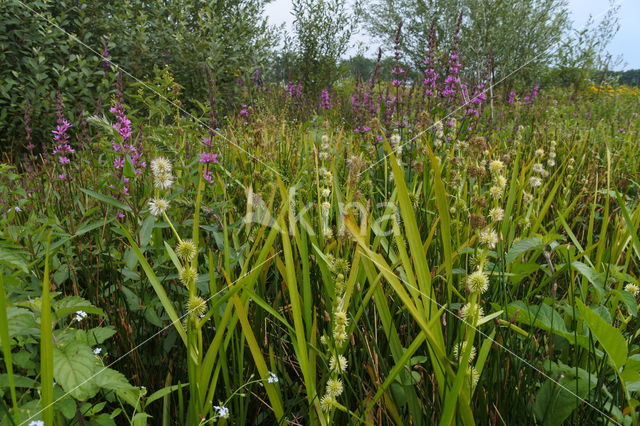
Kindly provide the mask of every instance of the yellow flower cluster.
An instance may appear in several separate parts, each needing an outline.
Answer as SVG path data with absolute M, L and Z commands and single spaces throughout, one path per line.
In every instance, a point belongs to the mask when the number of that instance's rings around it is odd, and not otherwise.
M 640 97 L 640 87 L 636 86 L 628 86 L 624 85 L 614 86 L 607 84 L 603 84 L 597 85 L 592 83 L 588 90 L 593 93 L 614 95 L 634 97 Z

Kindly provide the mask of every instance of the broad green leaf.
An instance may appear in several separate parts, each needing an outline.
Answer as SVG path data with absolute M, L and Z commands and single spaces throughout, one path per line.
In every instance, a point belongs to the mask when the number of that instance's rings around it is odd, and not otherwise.
M 592 268 L 587 265 L 583 263 L 578 261 L 571 262 L 572 267 L 583 275 L 594 287 L 597 291 L 600 298 L 604 297 L 604 287 L 601 279 L 598 273 L 595 272 Z
M 63 346 L 54 347 L 53 354 L 53 362 L 54 377 L 57 383 L 61 385 L 66 392 L 71 394 L 76 399 L 83 401 L 95 396 L 99 389 L 92 378 L 98 369 L 99 365 L 97 359 L 90 348 L 86 343 L 74 340 Z
M 510 264 L 514 262 L 520 255 L 529 250 L 541 248 L 543 247 L 543 242 L 539 237 L 535 236 L 524 239 L 516 241 L 512 244 L 509 250 L 506 255 L 505 260 L 506 264 Z
M 135 389 L 128 381 L 124 375 L 117 371 L 107 367 L 99 369 L 96 373 L 95 380 L 96 385 L 102 388 L 112 390 L 118 390 Z
M 602 347 L 608 356 L 610 361 L 615 369 L 618 370 L 626 363 L 628 352 L 627 342 L 621 332 L 616 328 L 606 322 L 603 318 L 588 307 L 583 304 L 580 300 L 576 300 L 582 318 L 585 322 L 590 330 Z
M 536 394 L 534 409 L 534 413 L 537 419 L 545 426 L 560 426 L 572 413 L 588 395 L 591 388 L 595 387 L 595 383 L 590 382 L 580 375 L 575 375 L 574 370 L 567 369 L 561 374 L 556 375 L 562 378 L 555 383 L 550 380 L 545 381 L 541 388 Z

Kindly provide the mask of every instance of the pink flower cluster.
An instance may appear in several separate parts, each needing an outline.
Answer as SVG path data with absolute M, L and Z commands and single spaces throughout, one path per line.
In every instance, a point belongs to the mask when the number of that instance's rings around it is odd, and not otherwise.
M 332 107 L 330 99 L 328 90 L 327 89 L 323 89 L 321 93 L 321 98 L 320 107 L 324 109 L 331 109 Z
M 302 84 L 299 82 L 295 83 L 293 82 L 289 82 L 286 88 L 286 90 L 289 96 L 293 98 L 300 97 L 302 94 Z
M 69 144 L 69 138 L 68 131 L 72 125 L 65 119 L 62 99 L 62 95 L 58 92 L 56 101 L 57 113 L 57 122 L 56 129 L 51 132 L 54 134 L 54 141 L 55 147 L 52 154 L 57 157 L 59 163 L 64 166 L 70 163 L 69 154 L 75 153 L 75 151 Z M 70 180 L 67 174 L 63 172 L 57 176 L 61 180 Z
M 206 166 L 202 176 L 208 183 L 213 183 L 213 174 L 210 169 L 210 165 L 219 163 L 219 155 L 210 151 L 213 147 L 212 139 L 209 137 L 202 138 L 203 144 L 209 149 L 200 153 L 199 162 L 205 164 Z

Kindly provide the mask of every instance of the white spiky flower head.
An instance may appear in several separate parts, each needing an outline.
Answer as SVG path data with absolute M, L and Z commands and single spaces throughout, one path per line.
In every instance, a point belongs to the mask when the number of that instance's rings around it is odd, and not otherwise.
M 536 176 L 532 176 L 529 180 L 530 185 L 534 188 L 540 187 L 542 184 L 542 179 Z
M 630 283 L 629 283 L 625 285 L 624 290 L 629 293 L 630 293 L 635 296 L 637 296 L 640 292 L 640 286 L 639 288 L 636 284 Z
M 172 166 L 170 161 L 163 157 L 157 157 L 151 161 L 150 167 L 154 176 L 158 176 L 164 174 L 170 174 L 172 170 Z
M 489 217 L 495 222 L 502 221 L 504 218 L 504 211 L 501 207 L 496 207 L 491 209 L 489 213 Z
M 485 245 L 493 250 L 495 248 L 498 242 L 498 236 L 495 230 L 488 228 L 483 229 L 485 230 L 480 231 L 479 235 L 479 239 L 480 243 Z
M 474 327 L 478 320 L 484 316 L 483 310 L 481 306 L 475 303 L 466 303 L 460 310 L 460 315 L 462 319 Z
M 492 198 L 496 199 L 500 199 L 502 196 L 504 192 L 504 187 L 499 185 L 495 185 L 491 187 L 490 186 L 489 192 Z
M 149 201 L 149 209 L 151 214 L 155 216 L 160 216 L 166 212 L 169 206 L 169 202 L 162 198 L 154 198 Z
M 453 354 L 455 361 L 459 361 L 461 357 L 467 349 L 468 343 L 467 341 L 464 342 L 455 344 L 453 348 Z M 476 350 L 475 346 L 471 346 L 471 349 L 469 357 L 469 362 L 471 362 L 475 359 L 476 355 Z
M 327 381 L 326 388 L 326 394 L 331 396 L 335 398 L 341 395 L 343 391 L 343 385 L 342 381 L 338 378 L 334 378 L 336 379 L 330 379 Z
M 466 283 L 467 287 L 471 292 L 475 292 L 484 293 L 488 289 L 489 285 L 489 279 L 486 273 L 479 269 L 467 276 Z
M 337 402 L 335 398 L 330 395 L 326 395 L 321 398 L 320 403 L 321 408 L 323 412 L 328 412 L 334 407 Z
M 195 243 L 191 240 L 181 240 L 178 244 L 176 248 L 176 253 L 179 258 L 187 262 L 189 262 L 195 257 L 196 253 L 196 247 Z
M 503 169 L 504 168 L 504 164 L 502 161 L 498 160 L 494 160 L 490 162 L 489 167 L 490 170 L 492 174 L 496 174 L 500 173 Z
M 174 183 L 174 179 L 172 175 L 168 173 L 163 173 L 156 175 L 154 181 L 154 186 L 159 189 L 165 190 L 170 188 L 173 184 Z
M 533 172 L 540 174 L 542 174 L 544 171 L 544 167 L 542 163 L 535 163 L 532 167 Z
M 329 366 L 331 371 L 335 371 L 338 370 L 341 372 L 345 372 L 348 366 L 348 362 L 346 358 L 342 355 L 338 355 L 336 358 L 336 355 L 332 355 L 330 359 Z
M 471 388 L 475 388 L 480 378 L 480 374 L 476 368 L 472 366 L 469 366 L 467 372 L 468 377 Z

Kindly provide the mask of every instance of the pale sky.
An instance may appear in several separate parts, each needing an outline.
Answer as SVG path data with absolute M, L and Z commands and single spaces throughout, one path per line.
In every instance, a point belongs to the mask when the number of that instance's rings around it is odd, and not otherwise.
M 640 0 L 616 0 L 621 7 L 619 13 L 620 30 L 607 49 L 614 57 L 622 56 L 623 62 L 620 69 L 640 69 Z M 591 14 L 596 17 L 606 11 L 609 6 L 609 0 L 568 0 L 569 5 L 576 28 L 581 28 Z M 266 6 L 266 12 L 269 17 L 270 23 L 275 24 L 285 23 L 287 28 L 291 30 L 291 23 L 293 19 L 291 14 L 292 0 L 275 0 Z M 366 38 L 359 36 L 354 41 L 366 42 Z M 353 48 L 348 53 L 355 53 L 357 49 Z

